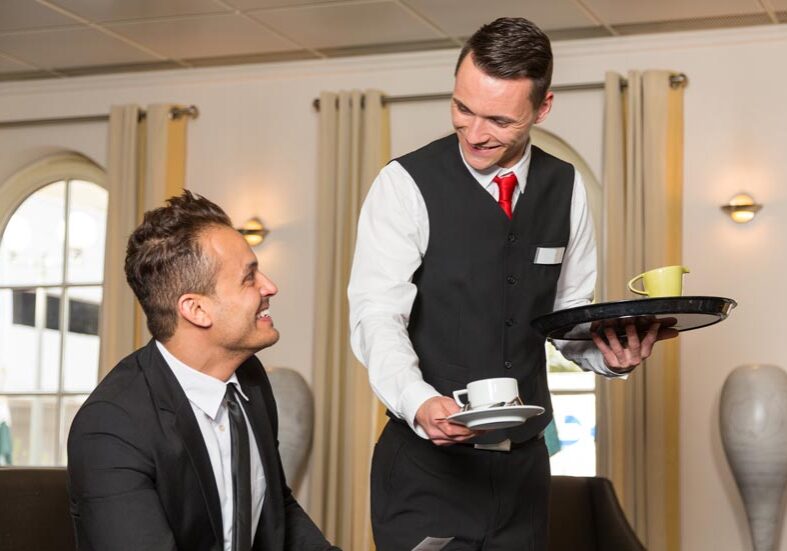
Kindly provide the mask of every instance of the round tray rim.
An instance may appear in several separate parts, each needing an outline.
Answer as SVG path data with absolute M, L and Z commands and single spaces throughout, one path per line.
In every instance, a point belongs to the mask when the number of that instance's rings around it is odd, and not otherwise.
M 730 310 L 737 306 L 737 302 L 732 298 L 712 296 L 693 295 L 692 296 L 660 297 L 635 299 L 589 304 L 556 311 L 534 318 L 531 322 L 531 326 L 547 338 L 555 338 L 561 340 L 586 340 L 590 338 L 552 337 L 553 333 L 564 328 L 590 322 L 619 318 L 628 318 L 647 315 L 668 314 L 690 314 L 695 313 L 706 314 L 717 317 L 708 323 L 680 330 L 686 331 L 712 325 L 727 318 Z M 555 323 L 556 318 L 561 320 L 559 324 Z

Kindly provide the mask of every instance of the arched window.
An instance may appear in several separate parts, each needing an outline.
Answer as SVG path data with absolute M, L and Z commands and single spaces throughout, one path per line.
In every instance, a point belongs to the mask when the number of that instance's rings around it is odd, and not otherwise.
M 555 419 L 562 450 L 551 458 L 551 469 L 553 474 L 592 476 L 596 474 L 596 374 L 585 372 L 567 360 L 548 342 L 547 347 L 548 369 L 548 380 L 551 393 Z M 583 178 L 589 206 L 593 219 L 597 244 L 600 252 L 603 194 L 602 187 L 585 160 L 567 143 L 559 137 L 541 128 L 536 127 L 530 130 L 533 143 L 549 153 L 571 163 Z M 603 280 L 602 263 L 598 262 L 596 297 L 598 296 L 599 284 Z
M 65 442 L 73 416 L 97 383 L 99 346 L 98 330 L 103 278 L 107 204 L 104 171 L 88 159 L 75 153 L 48 158 L 21 171 L 0 185 L 0 462 L 22 465 L 60 465 L 66 462 Z

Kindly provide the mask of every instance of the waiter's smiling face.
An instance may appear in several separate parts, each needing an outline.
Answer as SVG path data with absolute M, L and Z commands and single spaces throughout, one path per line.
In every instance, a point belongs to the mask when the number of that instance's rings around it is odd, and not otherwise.
M 503 167 L 511 167 L 521 158 L 527 144 L 531 127 L 545 119 L 551 107 L 553 95 L 550 91 L 538 107 L 534 107 L 531 97 L 533 82 L 530 78 L 502 79 L 488 75 L 476 66 L 471 52 L 464 58 L 457 72 L 452 100 L 452 120 L 466 162 L 476 170 L 484 170 L 496 165 Z

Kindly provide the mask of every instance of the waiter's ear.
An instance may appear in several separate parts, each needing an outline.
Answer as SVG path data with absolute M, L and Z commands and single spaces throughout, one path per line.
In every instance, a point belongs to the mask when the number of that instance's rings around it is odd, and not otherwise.
M 212 320 L 207 309 L 205 303 L 208 299 L 203 295 L 189 293 L 181 296 L 178 300 L 178 312 L 180 316 L 192 324 L 202 328 L 209 328 L 212 324 Z
M 547 116 L 551 110 L 552 104 L 554 97 L 553 91 L 549 90 L 541 104 L 538 108 L 535 124 L 541 123 Z

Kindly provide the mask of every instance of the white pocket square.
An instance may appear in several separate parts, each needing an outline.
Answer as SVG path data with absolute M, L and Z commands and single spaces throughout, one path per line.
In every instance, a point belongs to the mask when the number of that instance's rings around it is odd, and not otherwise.
M 561 264 L 562 262 L 565 251 L 565 247 L 537 247 L 534 260 L 534 264 Z

